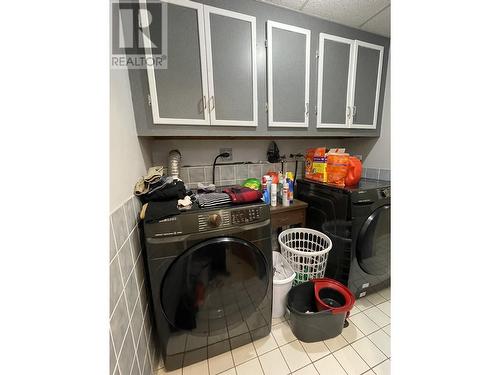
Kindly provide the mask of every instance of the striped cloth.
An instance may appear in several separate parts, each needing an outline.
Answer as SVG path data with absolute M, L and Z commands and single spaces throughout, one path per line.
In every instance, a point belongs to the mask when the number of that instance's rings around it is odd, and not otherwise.
M 231 200 L 228 194 L 224 193 L 217 193 L 213 192 L 215 193 L 210 193 L 202 194 L 198 195 L 197 198 L 198 203 L 201 208 L 205 208 L 223 205 L 231 203 Z

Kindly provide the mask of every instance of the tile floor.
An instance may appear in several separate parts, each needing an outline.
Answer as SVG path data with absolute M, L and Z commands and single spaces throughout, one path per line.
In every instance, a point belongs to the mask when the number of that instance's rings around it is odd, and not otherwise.
M 271 335 L 231 351 L 173 372 L 168 372 L 163 368 L 159 368 L 155 374 L 160 375 L 172 374 L 177 375 L 285 375 L 291 374 L 304 375 L 355 375 L 368 374 L 385 375 L 390 374 L 390 288 L 357 300 L 351 312 L 350 325 L 344 329 L 341 335 L 329 340 L 312 343 L 304 343 L 295 338 L 285 318 L 273 319 Z

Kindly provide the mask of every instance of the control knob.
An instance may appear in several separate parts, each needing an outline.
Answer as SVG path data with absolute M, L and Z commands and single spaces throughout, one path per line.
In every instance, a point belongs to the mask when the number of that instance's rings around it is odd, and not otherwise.
M 217 227 L 221 225 L 222 220 L 220 215 L 218 214 L 211 214 L 210 216 L 209 214 L 208 220 L 209 224 L 213 227 Z

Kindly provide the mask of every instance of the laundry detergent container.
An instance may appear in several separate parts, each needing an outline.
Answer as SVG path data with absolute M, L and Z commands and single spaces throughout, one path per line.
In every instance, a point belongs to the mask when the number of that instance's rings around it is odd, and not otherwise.
M 288 294 L 287 302 L 287 306 L 290 312 L 290 318 L 289 323 L 292 331 L 299 340 L 306 342 L 314 342 L 329 339 L 338 336 L 342 331 L 344 324 L 355 301 L 355 297 L 343 284 L 331 279 L 324 278 L 322 279 L 313 279 L 293 287 Z

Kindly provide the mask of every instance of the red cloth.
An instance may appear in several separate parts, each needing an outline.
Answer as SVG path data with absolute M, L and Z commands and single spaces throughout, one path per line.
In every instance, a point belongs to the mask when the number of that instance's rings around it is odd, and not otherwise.
M 228 194 L 233 204 L 249 203 L 257 201 L 262 198 L 262 194 L 260 191 L 256 190 L 246 187 L 230 187 L 232 188 L 227 188 L 222 191 Z

